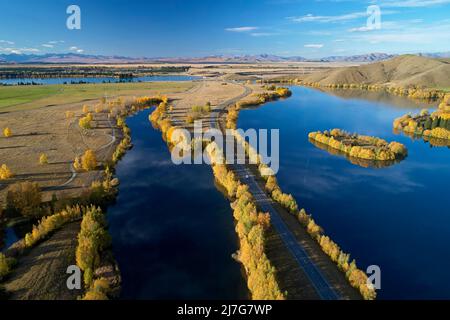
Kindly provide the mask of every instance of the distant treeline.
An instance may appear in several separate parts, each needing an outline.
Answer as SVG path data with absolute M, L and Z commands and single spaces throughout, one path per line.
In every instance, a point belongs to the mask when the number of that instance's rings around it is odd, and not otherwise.
M 112 77 L 120 79 L 126 79 L 140 76 L 144 76 L 162 73 L 179 73 L 189 71 L 190 67 L 188 66 L 172 66 L 150 67 L 145 66 L 120 68 L 113 67 L 87 66 L 80 67 L 66 66 L 51 67 L 9 67 L 0 69 L 0 79 L 40 78 L 59 78 L 72 77 L 76 78 L 91 77 Z
M 359 89 L 373 91 L 378 91 L 383 90 L 389 93 L 400 96 L 404 96 L 413 99 L 417 99 L 433 101 L 439 100 L 444 98 L 446 92 L 442 90 L 413 86 L 403 87 L 389 86 L 381 84 L 359 84 L 354 83 L 346 84 L 329 84 L 325 85 L 315 82 L 305 82 L 298 79 L 294 79 L 293 82 L 297 84 L 313 87 L 333 89 Z

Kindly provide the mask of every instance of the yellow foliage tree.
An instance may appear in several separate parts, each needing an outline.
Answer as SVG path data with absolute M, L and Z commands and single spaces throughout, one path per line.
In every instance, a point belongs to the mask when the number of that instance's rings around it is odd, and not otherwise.
M 91 150 L 89 148 L 84 154 L 81 159 L 81 164 L 83 169 L 87 171 L 89 171 L 94 170 L 97 166 L 97 161 L 95 153 Z
M 44 153 L 43 153 L 40 155 L 39 162 L 42 166 L 43 165 L 48 164 L 48 158 L 46 154 Z
M 89 111 L 89 106 L 85 105 L 83 105 L 83 110 L 82 108 L 83 113 L 88 113 Z
M 6 164 L 2 164 L 0 168 L 0 180 L 4 180 L 9 179 L 14 176 L 13 175 L 9 168 L 8 168 Z
M 73 166 L 75 169 L 76 170 L 80 170 L 82 169 L 81 158 L 77 156 L 74 161 Z
M 7 138 L 12 136 L 12 132 L 10 128 L 9 129 L 8 127 L 4 129 L 3 132 L 4 136 L 7 137 Z

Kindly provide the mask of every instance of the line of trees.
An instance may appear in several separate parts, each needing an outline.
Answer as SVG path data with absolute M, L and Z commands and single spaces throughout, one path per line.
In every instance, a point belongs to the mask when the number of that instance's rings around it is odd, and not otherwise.
M 308 215 L 304 209 L 298 210 L 298 205 L 295 199 L 292 195 L 284 193 L 282 191 L 278 184 L 275 176 L 268 176 L 266 181 L 265 190 L 271 195 L 272 199 L 284 207 L 287 211 L 296 216 L 301 225 L 305 228 L 312 238 L 316 240 L 324 252 L 330 257 L 332 261 L 336 263 L 340 270 L 344 272 L 350 284 L 354 287 L 359 290 L 364 299 L 369 300 L 375 299 L 376 293 L 374 289 L 367 284 L 367 276 L 362 270 L 358 269 L 355 260 L 350 260 L 350 254 L 345 253 L 335 242 L 325 235 L 323 230 L 310 215 Z M 260 171 L 264 166 L 265 165 L 260 165 Z
M 226 119 L 226 128 L 231 129 L 236 129 L 239 112 L 243 108 L 260 105 L 269 101 L 278 100 L 276 99 L 291 97 L 292 93 L 288 88 L 272 86 L 262 86 L 266 90 L 270 90 L 259 94 L 258 94 L 252 98 L 247 100 L 237 102 L 236 104 L 228 108 L 228 111 Z
M 344 84 L 322 84 L 318 82 L 305 82 L 298 79 L 297 83 L 306 86 L 319 88 L 340 89 L 359 89 L 373 91 L 378 91 L 383 90 L 389 93 L 394 94 L 400 96 L 405 96 L 412 99 L 430 100 L 433 101 L 441 99 L 447 94 L 443 91 L 438 89 L 433 89 L 423 88 L 415 86 L 411 86 L 407 88 L 401 87 L 389 86 L 378 84 L 358 84 L 354 83 Z
M 43 217 L 38 224 L 34 226 L 31 232 L 26 234 L 24 239 L 25 241 L 25 247 L 29 248 L 34 246 L 41 241 L 49 236 L 50 234 L 59 229 L 64 225 L 70 222 L 80 219 L 83 213 L 83 209 L 79 205 L 71 207 L 68 207 L 60 212 L 49 216 Z
M 249 191 L 248 186 L 241 183 L 232 171 L 228 170 L 227 166 L 216 162 L 212 160 L 212 166 L 214 175 L 218 183 L 225 188 L 230 199 L 234 200 L 232 206 L 234 210 L 233 214 L 236 221 L 236 231 L 239 237 L 240 247 L 237 258 L 243 265 L 246 271 L 247 277 L 247 283 L 253 299 L 258 300 L 282 300 L 286 298 L 287 293 L 280 290 L 276 277 L 276 270 L 267 257 L 265 253 L 266 233 L 270 226 L 270 217 L 268 213 L 264 213 L 258 212 L 255 200 Z M 220 155 L 211 155 L 211 157 L 218 157 Z M 212 147 L 210 150 L 217 149 Z
M 398 159 L 404 159 L 407 155 L 407 148 L 402 144 L 394 141 L 390 143 L 380 138 L 355 134 L 351 134 L 339 129 L 332 129 L 334 130 L 321 132 L 319 131 L 309 133 L 308 138 L 341 151 L 352 157 L 369 160 L 390 161 Z
M 261 162 L 260 154 L 255 156 L 256 150 L 246 141 L 242 139 L 235 139 L 244 146 L 243 147 L 248 157 L 254 157 L 257 161 L 258 169 L 261 176 L 266 182 L 265 189 L 272 199 L 279 204 L 298 219 L 299 223 L 306 229 L 308 233 L 320 246 L 323 251 L 330 257 L 332 261 L 336 263 L 340 270 L 345 273 L 350 285 L 358 289 L 364 299 L 370 300 L 375 299 L 376 295 L 375 289 L 371 287 L 367 284 L 367 276 L 362 270 L 358 269 L 354 259 L 350 261 L 350 255 L 342 251 L 338 245 L 325 235 L 324 231 L 304 209 L 299 209 L 298 203 L 292 195 L 283 192 L 279 186 L 276 178 L 274 174 L 270 174 L 271 170 L 268 166 Z
M 83 215 L 83 219 L 81 223 L 81 229 L 78 238 L 78 245 L 76 251 L 76 261 L 77 265 L 83 272 L 84 283 L 86 288 L 90 289 L 93 284 L 95 270 L 100 264 L 102 252 L 111 244 L 111 240 L 106 228 L 107 226 L 105 217 L 101 209 L 93 206 L 87 208 Z

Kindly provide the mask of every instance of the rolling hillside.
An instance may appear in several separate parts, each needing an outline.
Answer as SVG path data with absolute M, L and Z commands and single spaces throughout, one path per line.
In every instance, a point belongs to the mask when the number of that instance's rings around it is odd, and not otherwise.
M 412 85 L 434 88 L 446 88 L 450 87 L 450 59 L 434 59 L 421 56 L 411 55 L 402 55 L 389 60 L 355 67 L 348 67 L 338 68 L 333 70 L 316 73 L 306 76 L 303 80 L 308 83 L 314 82 L 321 85 L 340 84 L 350 84 L 354 83 L 361 84 L 385 84 L 389 86 L 393 86 L 406 87 Z

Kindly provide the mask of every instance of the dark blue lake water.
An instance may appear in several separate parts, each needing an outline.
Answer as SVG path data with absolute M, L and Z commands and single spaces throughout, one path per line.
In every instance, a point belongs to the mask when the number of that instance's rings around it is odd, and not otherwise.
M 232 212 L 228 201 L 215 187 L 211 168 L 207 165 L 191 165 L 177 166 L 172 163 L 169 151 L 158 130 L 153 129 L 148 119 L 150 111 L 144 111 L 126 121 L 131 129 L 134 147 L 117 166 L 117 174 L 121 182 L 117 203 L 108 209 L 109 229 L 112 236 L 114 255 L 119 264 L 123 279 L 122 299 L 238 299 L 247 297 L 246 285 L 239 264 L 230 257 L 238 248 L 234 227 Z
M 128 79 L 124 79 L 120 80 L 118 78 L 110 77 L 88 77 L 76 78 L 72 77 L 68 78 L 29 78 L 7 79 L 0 79 L 0 84 L 15 85 L 22 83 L 33 83 L 47 85 L 63 84 L 78 83 L 81 81 L 85 83 L 115 83 L 120 81 L 125 82 L 150 82 L 173 81 L 189 81 L 197 79 L 197 77 L 188 76 L 184 75 L 164 75 L 160 76 L 151 76 L 137 77 Z
M 356 91 L 340 92 L 345 98 L 302 87 L 292 87 L 293 96 L 289 99 L 268 103 L 258 109 L 241 111 L 238 124 L 240 128 L 280 128 L 280 169 L 277 177 L 283 190 L 294 195 L 300 206 L 305 208 L 337 243 L 354 257 L 362 270 L 371 265 L 378 265 L 381 269 L 381 289 L 378 293 L 379 299 L 450 299 L 450 192 L 450 151 L 448 147 L 433 147 L 420 140 L 413 141 L 409 137 L 394 134 L 392 128 L 393 119 L 410 111 L 415 112 L 426 105 L 403 98 L 384 94 Z M 307 136 L 310 131 L 340 128 L 353 132 L 377 136 L 389 140 L 395 140 L 407 145 L 409 156 L 402 162 L 386 168 L 365 168 L 352 164 L 344 157 L 332 155 L 312 145 Z

